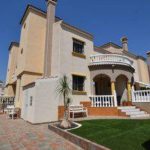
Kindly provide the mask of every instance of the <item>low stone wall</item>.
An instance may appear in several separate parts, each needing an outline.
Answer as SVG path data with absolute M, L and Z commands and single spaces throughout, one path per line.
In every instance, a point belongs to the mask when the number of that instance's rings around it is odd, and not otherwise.
M 49 125 L 48 128 L 54 132 L 68 140 L 73 143 L 86 150 L 110 150 L 110 149 L 103 146 L 102 146 L 90 141 L 78 136 L 68 132 L 56 127 L 57 126 L 51 125 Z
M 147 102 L 136 102 L 132 104 L 134 105 L 145 111 L 150 114 L 150 101 L 149 103 Z
M 81 102 L 80 104 L 84 104 L 82 105 L 88 109 L 88 116 L 115 116 L 128 117 L 125 113 L 121 112 L 118 108 L 117 110 L 117 107 L 91 107 L 91 102 L 87 102 L 89 101 L 85 102 Z M 64 110 L 64 106 L 59 106 L 58 109 L 58 116 L 59 120 L 63 118 Z
M 96 107 L 89 107 L 88 110 L 88 115 L 91 116 L 120 116 L 127 117 L 127 116 L 115 107 L 100 107 L 102 108 Z

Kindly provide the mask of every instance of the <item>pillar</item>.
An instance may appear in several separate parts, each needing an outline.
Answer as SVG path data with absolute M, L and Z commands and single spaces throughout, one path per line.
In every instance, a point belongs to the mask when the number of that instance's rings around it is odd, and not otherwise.
M 127 84 L 127 89 L 128 101 L 131 101 L 131 83 L 129 81 Z
M 21 78 L 19 78 L 21 77 L 17 78 L 16 93 L 15 98 L 15 107 L 17 107 L 21 108 L 20 96 L 21 84 Z
M 47 2 L 47 17 L 46 32 L 46 39 L 45 48 L 44 67 L 44 77 L 47 78 L 51 76 L 51 72 L 52 56 L 52 44 L 53 40 L 52 42 L 53 36 L 53 25 L 55 21 L 55 9 L 57 2 L 57 0 L 46 0 Z
M 112 95 L 114 95 L 115 89 L 115 82 L 113 80 L 111 83 L 111 91 Z
M 111 81 L 111 91 L 113 96 L 114 94 L 114 105 L 116 108 L 118 104 L 117 103 L 117 98 L 115 86 L 115 82 L 113 81 Z

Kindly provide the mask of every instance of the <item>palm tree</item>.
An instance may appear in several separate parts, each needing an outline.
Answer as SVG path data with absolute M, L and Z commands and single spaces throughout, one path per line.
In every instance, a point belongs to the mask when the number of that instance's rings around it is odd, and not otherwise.
M 64 108 L 64 117 L 61 123 L 60 122 L 60 126 L 64 128 L 68 128 L 71 127 L 71 124 L 69 120 L 69 115 L 68 111 L 70 100 L 69 96 L 71 92 L 71 89 L 69 85 L 69 80 L 67 76 L 65 75 L 63 75 L 63 77 L 59 79 L 58 85 L 57 87 L 57 91 L 59 95 L 63 96 Z

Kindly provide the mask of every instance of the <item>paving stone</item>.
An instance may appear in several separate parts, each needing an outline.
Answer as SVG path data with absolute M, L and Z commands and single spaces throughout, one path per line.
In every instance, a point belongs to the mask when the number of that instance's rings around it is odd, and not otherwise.
M 39 125 L 32 125 L 21 119 L 14 120 L 10 119 L 7 119 L 5 115 L 0 115 L 0 150 L 81 150 L 81 148 L 71 143 L 48 129 L 48 125 L 47 124 Z

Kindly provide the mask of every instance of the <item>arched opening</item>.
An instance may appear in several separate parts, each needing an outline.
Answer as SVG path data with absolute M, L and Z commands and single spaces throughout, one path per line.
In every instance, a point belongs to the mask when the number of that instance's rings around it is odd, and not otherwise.
M 124 75 L 119 75 L 116 79 L 116 85 L 115 83 L 116 88 L 117 100 L 119 107 L 121 105 L 123 101 L 127 101 L 128 97 L 127 96 L 127 86 L 128 78 Z
M 111 81 L 109 77 L 108 76 L 104 74 L 101 74 L 99 75 L 94 78 L 95 86 L 95 95 L 111 95 Z

